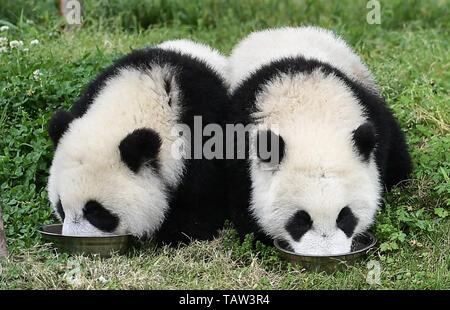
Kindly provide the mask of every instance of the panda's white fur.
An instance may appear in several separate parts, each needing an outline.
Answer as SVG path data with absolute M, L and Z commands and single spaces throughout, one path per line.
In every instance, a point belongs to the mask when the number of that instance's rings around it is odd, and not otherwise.
M 392 173 L 394 181 L 405 177 L 410 168 L 410 163 L 403 137 L 390 113 L 380 99 L 374 79 L 367 68 L 345 42 L 331 32 L 317 27 L 271 29 L 252 33 L 235 46 L 229 58 L 227 76 L 235 111 L 230 112 L 232 122 L 237 119 L 247 119 L 241 114 L 248 114 L 248 122 L 253 123 L 260 129 L 271 129 L 285 141 L 285 152 L 277 171 L 256 156 L 255 131 L 251 139 L 248 164 L 236 163 L 242 167 L 229 180 L 233 184 L 233 177 L 245 179 L 245 165 L 249 167 L 248 196 L 244 193 L 241 198 L 232 198 L 231 208 L 237 208 L 234 212 L 235 224 L 241 233 L 262 232 L 262 240 L 268 238 L 285 240 L 295 252 L 312 255 L 323 255 L 347 253 L 351 247 L 353 236 L 365 231 L 373 222 L 381 200 L 383 181 L 379 171 L 387 171 L 385 158 L 391 157 L 392 164 L 399 160 L 399 170 Z M 368 160 L 362 160 L 358 153 L 353 138 L 355 130 L 368 121 L 374 121 L 376 130 L 381 132 L 379 159 L 372 150 Z M 312 226 L 296 241 L 288 231 L 287 224 L 299 210 L 307 211 L 312 221 Z M 357 224 L 350 237 L 336 225 L 338 216 L 344 207 L 349 207 L 356 219 Z M 371 100 L 369 112 L 358 96 Z M 389 143 L 397 144 L 399 149 L 388 155 Z M 372 108 L 372 101 L 384 106 Z M 243 208 L 248 208 L 248 219 L 245 214 Z M 378 158 L 383 167 L 377 166 Z
M 176 188 L 185 170 L 185 162 L 172 156 L 171 147 L 176 138 L 171 131 L 180 119 L 179 90 L 175 78 L 179 69 L 168 65 L 153 65 L 149 71 L 132 67 L 121 68 L 119 72 L 105 82 L 83 115 L 71 121 L 56 147 L 48 182 L 48 194 L 50 202 L 57 212 L 58 201 L 64 206 L 65 217 L 63 227 L 63 235 L 94 236 L 111 234 L 96 228 L 83 217 L 83 207 L 90 198 L 98 201 L 112 213 L 120 218 L 119 225 L 112 233 L 130 233 L 137 236 L 151 234 L 159 228 L 163 222 L 169 205 L 167 194 L 168 188 Z M 122 139 L 134 130 L 143 127 L 150 128 L 159 134 L 162 142 L 158 156 L 159 172 L 147 167 L 133 173 L 121 159 L 118 147 Z M 166 50 L 176 50 L 196 58 L 223 74 L 224 57 L 214 50 L 204 45 L 186 40 L 165 42 L 157 47 Z M 164 87 L 170 78 L 171 89 L 169 95 Z
M 329 30 L 317 27 L 310 26 L 308 27 L 289 27 L 274 29 L 269 29 L 252 33 L 234 47 L 230 56 L 226 72 L 231 91 L 236 88 L 239 83 L 248 77 L 260 67 L 280 58 L 300 55 L 308 59 L 316 59 L 332 65 L 339 69 L 356 81 L 362 83 L 370 89 L 376 90 L 377 88 L 373 76 L 363 63 L 358 55 L 348 46 L 346 42 Z

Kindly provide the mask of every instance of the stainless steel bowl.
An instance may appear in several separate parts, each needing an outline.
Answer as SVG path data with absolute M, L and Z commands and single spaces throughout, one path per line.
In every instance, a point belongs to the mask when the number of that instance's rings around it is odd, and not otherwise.
M 274 245 L 286 258 L 293 265 L 298 265 L 308 270 L 331 272 L 338 270 L 344 270 L 359 260 L 366 256 L 370 249 L 374 247 L 377 241 L 376 237 L 372 233 L 367 232 L 356 236 L 353 240 L 352 251 L 348 253 L 339 254 L 328 256 L 318 256 L 298 254 L 288 249 L 288 245 L 281 241 L 275 240 Z
M 92 237 L 72 236 L 62 235 L 62 224 L 53 224 L 51 225 L 46 225 L 39 228 L 38 231 L 42 236 L 44 240 L 53 243 L 55 247 L 64 252 L 75 254 L 94 255 L 98 255 L 101 257 L 109 257 L 114 253 L 124 254 L 132 244 L 133 236 L 129 234 L 121 235 L 104 236 L 96 237 Z

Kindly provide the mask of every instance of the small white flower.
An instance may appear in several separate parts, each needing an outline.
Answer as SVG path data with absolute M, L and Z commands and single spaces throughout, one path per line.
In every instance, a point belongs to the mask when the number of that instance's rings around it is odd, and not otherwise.
M 8 45 L 7 44 L 7 38 L 5 37 L 0 37 L 0 46 Z
M 26 23 L 29 24 L 34 24 L 34 21 L 32 20 L 26 20 Z
M 29 50 L 29 48 L 24 48 L 23 50 L 24 52 L 28 52 Z
M 41 73 L 39 69 L 38 69 L 33 72 L 33 76 L 35 80 L 39 80 L 40 78 Z
M 35 39 L 36 40 L 32 40 L 30 43 L 30 45 L 38 45 L 39 44 L 39 40 Z
M 0 47 L 0 53 L 7 53 L 8 51 L 7 47 Z
M 9 29 L 9 26 L 2 26 L 1 28 L 0 26 L 0 31 L 5 31 Z
M 108 48 L 112 48 L 113 44 L 108 40 L 104 40 L 104 46 Z
M 105 284 L 106 282 L 107 284 L 108 280 L 102 276 L 100 276 L 97 280 Z
M 23 41 L 17 40 L 12 40 L 14 41 L 10 41 L 10 47 L 13 48 L 20 46 L 23 46 Z

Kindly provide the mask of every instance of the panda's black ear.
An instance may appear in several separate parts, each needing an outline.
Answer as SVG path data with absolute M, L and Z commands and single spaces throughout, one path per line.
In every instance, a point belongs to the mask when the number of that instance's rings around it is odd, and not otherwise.
M 58 110 L 51 118 L 48 125 L 48 132 L 51 139 L 55 147 L 56 147 L 59 141 L 62 136 L 67 130 L 69 126 L 69 125 L 73 120 L 74 118 L 72 114 L 67 111 L 63 110 Z
M 160 135 L 151 129 L 145 128 L 140 128 L 127 135 L 120 143 L 119 148 L 122 161 L 134 172 L 137 172 L 142 165 L 148 163 L 154 168 L 158 170 L 158 162 L 157 158 L 161 145 Z
M 376 144 L 376 131 L 374 126 L 372 122 L 368 121 L 357 128 L 353 133 L 353 141 L 359 153 L 366 162 L 374 149 Z

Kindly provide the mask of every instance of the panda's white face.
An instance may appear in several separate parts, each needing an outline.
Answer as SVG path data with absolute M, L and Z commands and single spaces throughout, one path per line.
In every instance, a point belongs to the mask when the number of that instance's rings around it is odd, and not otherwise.
M 251 161 L 250 170 L 252 182 L 251 209 L 255 217 L 265 232 L 273 238 L 285 240 L 295 252 L 307 255 L 325 255 L 346 253 L 350 251 L 353 237 L 367 229 L 373 221 L 380 199 L 381 190 L 377 167 L 374 160 L 375 135 L 373 126 L 367 122 L 359 104 L 334 76 L 322 76 L 319 71 L 309 76 L 286 76 L 272 82 L 257 98 L 257 106 L 261 112 L 259 133 L 271 126 L 276 126 L 277 131 L 266 136 L 278 139 L 280 159 L 277 167 L 257 156 L 256 147 L 261 143 L 251 143 Z
M 164 218 L 164 214 L 167 208 L 167 200 L 165 196 L 166 186 L 152 167 L 140 169 L 136 174 L 121 162 L 118 152 L 112 153 L 110 159 L 106 161 L 94 154 L 82 153 L 77 154 L 73 147 L 69 147 L 69 140 L 66 145 L 63 140 L 55 155 L 49 178 L 48 187 L 49 198 L 63 224 L 63 235 L 96 236 L 129 233 L 139 236 L 145 233 L 151 233 L 160 226 Z
M 48 194 L 50 202 L 63 223 L 63 234 L 72 235 L 93 236 L 128 233 L 138 236 L 155 232 L 163 222 L 168 205 L 167 193 L 169 189 L 177 185 L 184 170 L 184 162 L 172 156 L 171 148 L 173 141 L 176 137 L 172 135 L 172 129 L 176 124 L 179 113 L 178 90 L 173 78 L 174 74 L 169 67 L 160 67 L 154 66 L 152 70 L 146 71 L 125 68 L 113 78 L 107 81 L 88 110 L 82 117 L 74 119 L 69 112 L 61 111 L 57 112 L 50 123 L 51 135 L 56 147 L 48 182 Z
M 285 157 L 278 170 L 273 171 L 258 159 L 254 159 L 252 166 L 253 189 L 252 194 L 252 210 L 266 232 L 274 238 L 286 240 L 295 252 L 311 255 L 325 255 L 346 253 L 350 251 L 352 239 L 355 235 L 364 231 L 372 222 L 378 205 L 379 195 L 379 189 L 376 167 L 348 167 L 328 169 L 323 167 L 303 166 L 296 159 L 291 157 L 288 143 L 286 144 Z

